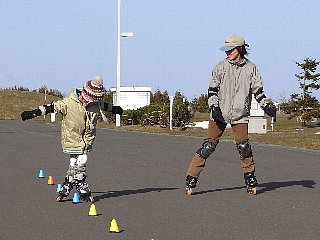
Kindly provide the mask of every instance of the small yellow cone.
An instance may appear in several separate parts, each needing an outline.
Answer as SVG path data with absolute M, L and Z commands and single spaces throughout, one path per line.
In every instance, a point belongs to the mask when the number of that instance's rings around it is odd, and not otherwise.
M 92 203 L 89 210 L 89 216 L 97 216 L 97 212 L 96 209 L 95 204 Z
M 114 218 L 111 222 L 110 227 L 110 233 L 119 233 L 119 231 L 120 233 L 119 228 L 115 219 Z
M 96 205 L 93 204 L 95 203 L 92 203 L 89 210 L 89 216 L 98 216 L 97 212 Z

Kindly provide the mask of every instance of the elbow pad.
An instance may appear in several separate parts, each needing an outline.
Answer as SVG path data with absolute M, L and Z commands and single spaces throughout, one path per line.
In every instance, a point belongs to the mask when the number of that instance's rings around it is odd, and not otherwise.
M 45 109 L 45 114 L 47 115 L 49 113 L 54 113 L 54 105 L 52 102 L 51 104 L 43 105 L 43 106 Z
M 209 87 L 208 90 L 208 98 L 209 98 L 213 96 L 214 96 L 218 97 L 218 93 L 219 89 L 216 87 Z

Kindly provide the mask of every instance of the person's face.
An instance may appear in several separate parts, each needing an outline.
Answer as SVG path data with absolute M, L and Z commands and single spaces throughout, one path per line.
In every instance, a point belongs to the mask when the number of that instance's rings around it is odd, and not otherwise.
M 227 59 L 231 61 L 235 61 L 237 62 L 241 60 L 241 56 L 237 48 L 234 48 L 230 50 L 225 52 L 227 56 Z
M 86 108 L 92 106 L 96 104 L 96 102 L 90 102 L 86 104 L 85 103 L 84 99 L 83 98 L 81 94 L 80 96 L 80 100 L 82 103 Z

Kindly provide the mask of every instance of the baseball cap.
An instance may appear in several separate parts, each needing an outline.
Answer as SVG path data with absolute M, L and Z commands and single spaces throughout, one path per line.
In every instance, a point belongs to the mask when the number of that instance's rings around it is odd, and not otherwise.
M 224 46 L 219 49 L 219 50 L 224 51 L 229 51 L 236 47 L 245 45 L 246 46 L 250 46 L 246 44 L 244 38 L 242 36 L 238 35 L 228 35 L 226 38 L 225 43 L 224 41 Z

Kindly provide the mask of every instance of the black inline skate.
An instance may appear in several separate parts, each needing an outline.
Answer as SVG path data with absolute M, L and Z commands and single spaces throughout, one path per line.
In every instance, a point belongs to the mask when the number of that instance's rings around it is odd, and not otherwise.
M 83 180 L 79 181 L 77 180 L 75 183 L 76 189 L 78 193 L 81 200 L 84 201 L 93 203 L 94 201 L 93 195 L 92 197 L 91 195 L 91 191 L 87 183 L 84 178 Z
M 190 176 L 189 174 L 186 179 L 186 193 L 187 195 L 191 195 L 193 190 L 193 188 L 195 188 L 198 181 L 198 178 Z
M 244 180 L 247 187 L 247 192 L 250 194 L 256 195 L 257 193 L 257 188 L 256 188 L 258 184 L 257 180 L 254 174 L 254 172 L 250 172 L 248 173 L 244 173 Z
M 72 190 L 73 189 L 73 185 L 71 181 L 70 183 L 67 178 L 65 178 L 65 182 L 63 183 L 61 188 L 58 193 L 58 197 L 57 195 L 56 200 L 58 202 L 62 201 L 63 198 L 68 196 Z

